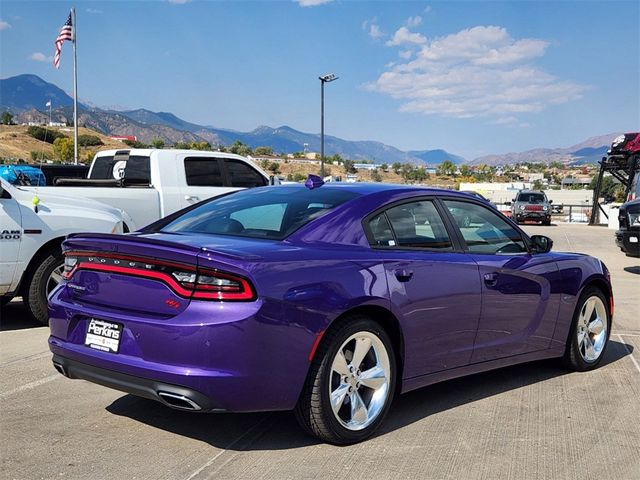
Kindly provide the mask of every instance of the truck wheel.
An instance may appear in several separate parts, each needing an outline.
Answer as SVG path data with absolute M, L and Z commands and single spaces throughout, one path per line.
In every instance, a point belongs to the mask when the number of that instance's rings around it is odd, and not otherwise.
M 34 271 L 25 288 L 23 298 L 23 302 L 29 312 L 33 318 L 44 325 L 48 325 L 47 296 L 58 284 L 62 279 L 62 274 L 64 267 L 64 258 L 59 247 L 55 247 L 40 258 L 41 262 Z

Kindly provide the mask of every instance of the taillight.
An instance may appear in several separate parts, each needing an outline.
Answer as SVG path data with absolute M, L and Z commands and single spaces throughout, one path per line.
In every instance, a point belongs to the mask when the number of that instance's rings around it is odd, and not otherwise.
M 255 299 L 255 293 L 249 281 L 243 277 L 227 272 L 198 268 L 192 265 L 186 265 L 163 260 L 105 253 L 81 252 L 66 252 L 63 276 L 66 280 L 71 278 L 76 270 L 93 270 L 153 279 L 163 282 L 173 290 L 177 295 L 187 298 L 206 300 L 235 301 L 249 301 Z
M 64 258 L 64 263 L 63 278 L 68 279 L 72 276 L 78 261 L 77 257 L 67 254 Z

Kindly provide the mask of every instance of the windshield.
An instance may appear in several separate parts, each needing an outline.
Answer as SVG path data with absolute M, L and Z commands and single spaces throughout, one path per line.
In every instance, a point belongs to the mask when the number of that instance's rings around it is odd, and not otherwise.
M 360 195 L 350 191 L 329 188 L 309 190 L 305 188 L 275 187 L 261 187 L 242 191 L 207 202 L 185 213 L 159 229 L 160 232 L 175 233 L 201 233 L 282 240 L 301 227 L 341 204 Z
M 541 203 L 545 203 L 546 199 L 544 195 L 540 193 L 521 193 L 518 197 L 518 202 L 523 202 L 536 204 Z

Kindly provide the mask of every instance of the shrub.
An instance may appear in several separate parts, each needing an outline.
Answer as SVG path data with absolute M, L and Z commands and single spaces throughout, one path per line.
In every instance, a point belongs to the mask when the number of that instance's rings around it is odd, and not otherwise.
M 26 134 L 38 140 L 53 144 L 56 139 L 61 138 L 67 138 L 66 135 L 56 131 L 46 129 L 41 127 L 35 126 L 28 127 Z
M 101 140 L 98 136 L 92 135 L 84 134 L 78 136 L 78 142 L 79 146 L 85 147 L 92 146 L 101 146 L 105 144 Z

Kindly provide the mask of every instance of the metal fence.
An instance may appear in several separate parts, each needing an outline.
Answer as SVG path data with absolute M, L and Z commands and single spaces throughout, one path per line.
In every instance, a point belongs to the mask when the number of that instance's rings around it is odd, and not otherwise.
M 592 204 L 586 204 L 552 204 L 552 220 L 557 222 L 576 223 L 588 223 L 591 213 L 593 207 Z M 498 209 L 507 216 L 511 216 L 510 206 L 503 203 L 496 204 Z

